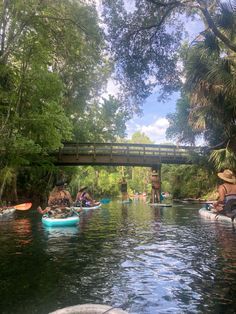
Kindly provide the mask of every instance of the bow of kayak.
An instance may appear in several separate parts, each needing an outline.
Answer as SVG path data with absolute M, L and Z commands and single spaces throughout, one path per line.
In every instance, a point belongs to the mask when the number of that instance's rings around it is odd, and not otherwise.
M 74 226 L 78 224 L 80 219 L 79 220 L 79 216 L 74 216 L 63 218 L 54 218 L 49 217 L 46 215 L 45 214 L 42 218 L 42 222 L 45 226 L 50 227 L 61 227 Z

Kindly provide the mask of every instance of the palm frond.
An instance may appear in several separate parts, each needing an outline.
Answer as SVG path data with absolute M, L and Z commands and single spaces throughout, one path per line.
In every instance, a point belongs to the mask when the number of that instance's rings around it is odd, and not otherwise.
M 232 4 L 233 3 L 227 2 L 223 2 L 225 3 L 221 3 L 221 14 L 218 15 L 218 19 L 217 20 L 218 24 L 223 30 L 232 32 L 231 31 L 233 30 L 234 32 L 235 22 L 235 14 L 236 12 Z
M 236 157 L 234 153 L 230 150 L 226 148 L 224 149 L 216 150 L 212 151 L 212 152 L 209 159 L 213 162 L 217 170 L 223 169 L 225 168 L 236 169 Z

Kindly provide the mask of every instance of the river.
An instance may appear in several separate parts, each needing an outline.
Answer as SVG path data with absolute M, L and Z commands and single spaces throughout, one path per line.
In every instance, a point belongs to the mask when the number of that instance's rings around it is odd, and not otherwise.
M 142 201 L 135 201 L 126 206 L 114 201 L 98 210 L 92 210 L 82 215 L 79 226 L 61 229 L 45 229 L 42 225 L 40 215 L 33 209 L 26 212 L 16 212 L 13 219 L 0 219 L 0 297 L 0 313 L 46 314 L 63 307 L 86 303 L 100 303 L 122 308 L 131 314 L 236 313 L 236 233 L 231 223 L 211 221 L 200 217 L 198 213 L 199 205 L 173 205 L 173 207 L 159 208 L 150 207 Z

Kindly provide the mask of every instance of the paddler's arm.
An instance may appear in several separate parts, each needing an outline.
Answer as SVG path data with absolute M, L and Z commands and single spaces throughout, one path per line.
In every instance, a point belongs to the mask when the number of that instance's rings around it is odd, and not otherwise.
M 48 212 L 51 208 L 52 207 L 46 207 L 43 211 L 42 209 L 39 205 L 37 209 L 37 210 L 40 214 L 44 214 Z

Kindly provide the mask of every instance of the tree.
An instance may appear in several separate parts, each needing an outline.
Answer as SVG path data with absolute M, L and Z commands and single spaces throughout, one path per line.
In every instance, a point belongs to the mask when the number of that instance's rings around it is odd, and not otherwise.
M 195 145 L 195 140 L 196 136 L 201 132 L 194 131 L 192 127 L 189 122 L 190 106 L 190 104 L 187 96 L 182 93 L 181 98 L 177 101 L 176 106 L 176 112 L 167 115 L 167 118 L 169 122 L 169 126 L 167 129 L 166 134 L 167 138 L 174 139 L 175 139 L 180 143 L 186 143 L 191 145 Z
M 212 149 L 219 150 L 213 152 L 211 158 L 218 169 L 229 164 L 231 169 L 235 169 L 236 159 L 232 154 L 236 155 L 236 143 L 235 138 L 236 134 L 235 121 L 236 123 L 235 106 L 236 95 L 235 90 L 235 60 L 236 54 L 224 46 L 209 33 L 205 33 L 201 41 L 188 50 L 187 56 L 185 60 L 185 72 L 186 82 L 184 86 L 185 91 L 188 96 L 190 104 L 189 123 L 195 131 L 203 134 L 205 140 Z M 231 11 L 226 8 L 222 13 L 221 19 L 222 31 L 235 40 L 235 24 L 236 20 Z
M 21 167 L 33 164 L 43 164 L 51 162 L 48 154 L 62 146 L 62 142 L 72 139 L 73 122 L 71 118 L 73 112 L 81 111 L 81 116 L 88 101 L 95 98 L 107 73 L 107 66 L 103 60 L 102 50 L 104 46 L 103 35 L 98 25 L 98 17 L 94 6 L 89 5 L 87 1 L 71 1 L 67 2 L 59 0 L 49 2 L 45 1 L 31 0 L 27 2 L 20 0 L 11 1 L 3 0 L 0 6 L 0 128 L 1 135 L 0 168 L 1 177 L 0 182 L 1 196 L 6 184 L 10 182 L 11 177 L 15 183 Z
M 94 102 L 87 104 L 82 115 L 81 116 L 81 112 L 75 113 L 73 114 L 74 126 L 74 136 L 76 141 L 81 142 L 89 142 L 87 141 L 96 142 L 110 142 L 115 141 L 119 138 L 124 138 L 126 129 L 126 123 L 129 119 L 130 115 L 119 100 L 111 96 L 107 99 L 103 99 L 99 101 L 94 100 Z
M 131 143 L 142 144 L 153 144 L 153 142 L 149 139 L 150 138 L 143 133 L 138 131 L 134 133 L 133 133 L 131 138 L 132 139 L 128 141 Z
M 124 92 L 132 96 L 136 102 L 141 103 L 149 94 L 156 85 L 161 85 L 166 93 L 180 88 L 181 84 L 180 78 L 181 70 L 178 64 L 180 60 L 178 51 L 182 44 L 183 32 L 183 16 L 199 17 L 205 26 L 205 31 L 209 33 L 224 47 L 233 53 L 236 52 L 236 44 L 230 33 L 222 31 L 222 27 L 226 20 L 222 20 L 222 13 L 226 12 L 228 17 L 228 21 L 235 21 L 235 7 L 229 3 L 223 3 L 213 0 L 195 0 L 191 1 L 185 0 L 134 0 L 134 10 L 126 11 L 124 1 L 103 0 L 104 12 L 104 20 L 108 27 L 108 38 L 111 47 L 110 52 L 116 62 L 116 70 L 117 77 L 123 86 Z M 233 31 L 235 35 L 235 27 Z

